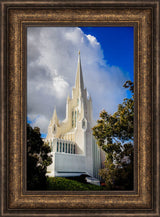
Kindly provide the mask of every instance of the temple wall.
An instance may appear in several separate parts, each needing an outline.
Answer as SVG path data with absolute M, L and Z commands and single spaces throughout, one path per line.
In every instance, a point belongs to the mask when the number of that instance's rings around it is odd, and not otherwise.
M 86 172 L 85 165 L 85 157 L 84 155 L 74 154 L 70 154 L 55 152 L 54 152 L 50 154 L 52 154 L 52 159 L 53 163 L 48 167 L 47 168 L 47 175 L 50 176 L 59 176 L 63 174 L 63 173 L 67 174 L 68 173 L 72 174 L 74 177 L 74 174 L 78 174 L 84 173 Z

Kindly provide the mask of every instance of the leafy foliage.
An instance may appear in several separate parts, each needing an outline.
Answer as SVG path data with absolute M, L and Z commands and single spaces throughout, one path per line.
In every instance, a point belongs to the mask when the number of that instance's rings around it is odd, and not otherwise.
M 42 141 L 39 129 L 37 127 L 33 129 L 32 128 L 28 123 L 27 126 L 27 189 L 30 190 L 42 190 L 46 188 L 46 176 L 45 176 L 47 168 L 52 162 L 52 159 L 50 155 L 49 157 L 49 154 L 51 151 L 50 147 Z
M 99 146 L 106 152 L 106 159 L 104 163 L 105 167 L 100 170 L 100 175 L 105 181 L 106 185 L 108 189 L 124 189 L 126 190 L 133 189 L 133 130 L 134 106 L 133 92 L 134 88 L 133 86 L 133 82 L 127 80 L 123 87 L 128 88 L 132 94 L 132 98 L 125 98 L 122 104 L 119 104 L 118 109 L 113 115 L 109 114 L 104 110 L 100 113 L 100 118 L 97 122 L 97 125 L 93 129 L 93 134 L 95 137 Z

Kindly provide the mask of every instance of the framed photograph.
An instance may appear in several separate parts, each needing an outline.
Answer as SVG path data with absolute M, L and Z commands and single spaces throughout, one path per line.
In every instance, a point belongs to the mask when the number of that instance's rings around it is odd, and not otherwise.
M 127 190 L 133 190 L 133 165 L 134 147 L 133 143 L 134 111 L 133 89 L 134 63 L 134 28 L 131 26 L 117 27 L 119 26 L 109 27 L 28 27 L 27 30 L 27 133 L 27 189 L 52 190 L 116 190 L 120 189 Z M 102 128 L 107 129 L 102 135 Z M 102 118 L 103 114 L 107 119 Z M 112 128 L 113 133 L 109 133 Z M 111 137 L 114 141 L 109 141 Z M 37 132 L 38 136 L 33 134 Z M 47 181 L 45 175 L 48 176 Z M 117 34 L 119 37 L 117 41 Z
M 1 216 L 121 216 L 159 216 L 159 98 L 159 0 L 155 1 L 116 2 L 102 1 L 74 1 L 40 2 L 36 1 L 18 2 L 1 1 L 1 95 Z

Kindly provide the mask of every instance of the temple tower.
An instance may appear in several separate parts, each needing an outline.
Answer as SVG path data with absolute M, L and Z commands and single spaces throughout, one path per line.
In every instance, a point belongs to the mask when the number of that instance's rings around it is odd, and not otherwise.
M 56 109 L 54 111 L 53 116 L 51 120 L 48 128 L 48 132 L 47 136 L 46 141 L 53 145 L 54 152 L 62 152 L 66 153 L 66 161 L 64 154 L 61 164 L 65 160 L 64 164 L 67 164 L 67 160 L 70 168 L 66 169 L 62 168 L 61 170 L 66 170 L 70 171 L 70 175 L 74 173 L 73 164 L 77 164 L 76 172 L 81 174 L 85 173 L 93 177 L 97 177 L 101 162 L 100 161 L 100 151 L 96 143 L 92 134 L 93 121 L 92 112 L 92 101 L 91 97 L 87 98 L 87 91 L 84 87 L 82 68 L 81 63 L 80 53 L 79 51 L 78 58 L 77 70 L 76 74 L 75 85 L 72 89 L 72 97 L 67 96 L 66 107 L 66 118 L 61 122 L 59 121 L 57 116 Z M 60 157 L 57 153 L 57 159 Z M 56 176 L 57 173 L 54 173 L 54 176 Z M 73 160 L 73 154 L 75 155 Z M 74 147 L 71 149 L 72 145 Z M 83 162 L 81 161 L 83 157 Z M 79 163 L 77 162 L 79 158 Z M 56 159 L 56 153 L 55 154 Z M 77 155 L 77 161 L 76 157 Z

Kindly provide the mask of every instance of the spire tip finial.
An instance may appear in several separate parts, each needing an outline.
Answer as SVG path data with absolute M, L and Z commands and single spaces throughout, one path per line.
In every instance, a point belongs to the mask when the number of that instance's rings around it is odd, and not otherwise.
M 78 61 L 77 70 L 76 79 L 75 86 L 78 90 L 80 88 L 82 91 L 84 89 L 83 78 L 81 64 L 80 51 L 79 49 Z

